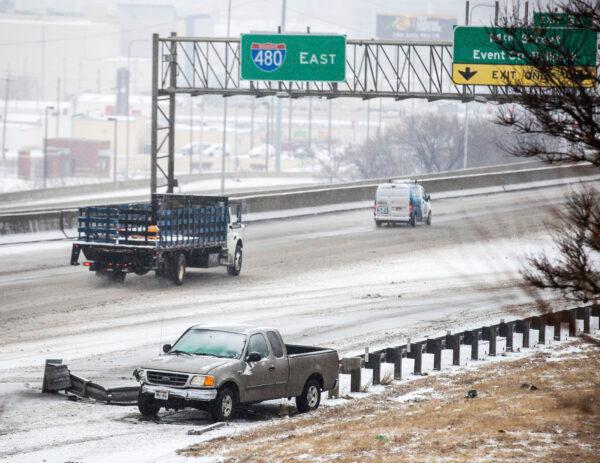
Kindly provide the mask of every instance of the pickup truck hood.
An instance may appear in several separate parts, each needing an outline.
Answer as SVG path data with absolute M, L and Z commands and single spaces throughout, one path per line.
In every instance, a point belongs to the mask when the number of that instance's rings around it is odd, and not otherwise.
M 239 361 L 236 359 L 226 359 L 207 356 L 193 356 L 173 354 L 157 357 L 143 364 L 142 369 L 149 370 L 154 370 L 169 371 L 196 374 L 208 374 L 217 367 Z

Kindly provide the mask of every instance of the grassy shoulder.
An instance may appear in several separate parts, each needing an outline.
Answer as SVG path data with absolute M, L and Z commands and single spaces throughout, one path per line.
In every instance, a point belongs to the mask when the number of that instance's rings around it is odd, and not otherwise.
M 360 462 L 424 462 L 529 461 L 562 462 L 566 461 L 597 462 L 600 449 L 600 346 L 592 340 L 582 339 L 553 349 L 546 349 L 525 358 L 482 364 L 479 368 L 458 373 L 430 376 L 406 383 L 394 383 L 382 394 L 374 395 L 336 407 L 322 407 L 316 412 L 260 427 L 241 435 L 220 438 L 181 450 L 180 454 L 192 457 L 220 456 L 225 462 L 288 462 L 311 461 Z M 467 391 L 477 390 L 477 398 L 466 399 Z M 525 383 L 536 387 L 522 387 Z

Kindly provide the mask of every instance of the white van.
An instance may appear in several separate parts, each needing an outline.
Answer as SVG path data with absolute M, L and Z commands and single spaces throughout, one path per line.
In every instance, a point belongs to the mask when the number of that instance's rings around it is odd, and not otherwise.
M 422 185 L 415 183 L 397 183 L 391 182 L 379 185 L 376 191 L 376 195 L 374 209 L 374 218 L 376 226 L 380 227 L 384 223 L 391 224 L 402 223 L 406 223 L 414 227 L 417 222 L 424 222 L 428 225 L 431 225 L 432 213 L 430 202 L 430 196 L 425 191 Z

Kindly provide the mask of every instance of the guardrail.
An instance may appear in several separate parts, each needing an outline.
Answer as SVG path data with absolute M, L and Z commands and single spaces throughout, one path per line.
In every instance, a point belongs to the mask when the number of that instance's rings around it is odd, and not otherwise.
M 364 354 L 340 359 L 338 386 L 328 393 L 328 398 L 342 397 L 350 393 L 365 391 L 371 385 L 388 384 L 392 381 L 406 379 L 410 376 L 421 376 L 436 371 L 441 371 L 454 366 L 464 366 L 470 361 L 479 361 L 492 357 L 565 340 L 600 330 L 600 305 L 590 305 L 508 321 L 502 320 L 498 323 L 456 333 L 448 332 L 443 336 L 424 339 L 378 350 L 371 352 L 366 348 Z M 57 392 L 63 390 L 71 394 L 110 404 L 131 405 L 136 403 L 139 386 L 107 388 L 72 374 L 61 360 L 46 360 L 42 392 Z
M 232 198 L 244 200 L 248 213 L 259 213 L 373 200 L 376 188 L 382 180 L 376 180 L 365 184 L 346 186 L 321 186 L 293 191 L 259 193 L 251 195 L 232 195 Z M 588 177 L 600 174 L 596 166 L 585 165 L 544 167 L 531 169 L 428 178 L 417 177 L 429 193 L 486 188 L 553 180 Z M 61 210 L 0 215 L 0 234 L 27 233 L 54 230 L 64 230 L 76 228 L 78 209 L 59 209 Z
M 384 384 L 392 380 L 400 380 L 412 375 L 424 375 L 430 372 L 443 370 L 453 366 L 465 365 L 471 360 L 483 360 L 487 358 L 555 342 L 600 330 L 600 305 L 590 305 L 508 321 L 502 320 L 498 323 L 456 333 L 447 332 L 444 336 L 423 339 L 414 342 L 369 352 L 368 348 L 363 355 L 341 359 L 338 388 L 330 393 L 329 397 L 340 397 L 352 392 L 360 392 L 370 385 Z

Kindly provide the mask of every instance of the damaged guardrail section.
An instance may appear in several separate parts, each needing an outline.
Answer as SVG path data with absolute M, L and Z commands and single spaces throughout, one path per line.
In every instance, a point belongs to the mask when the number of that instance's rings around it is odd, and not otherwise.
M 338 386 L 328 394 L 328 398 L 341 397 L 353 392 L 362 392 L 371 385 L 387 384 L 393 380 L 400 380 L 415 375 L 423 375 L 455 366 L 463 366 L 473 360 L 484 360 L 488 357 L 500 355 L 539 345 L 544 345 L 600 330 L 600 304 L 557 311 L 510 321 L 501 320 L 500 323 L 456 333 L 448 332 L 443 336 L 415 341 L 408 340 L 406 344 L 370 352 L 367 347 L 364 354 L 340 359 Z M 108 404 L 129 405 L 136 404 L 139 386 L 107 388 L 75 375 L 59 359 L 48 359 L 45 367 L 42 391 L 46 393 L 64 391 L 71 395 L 94 399 Z

